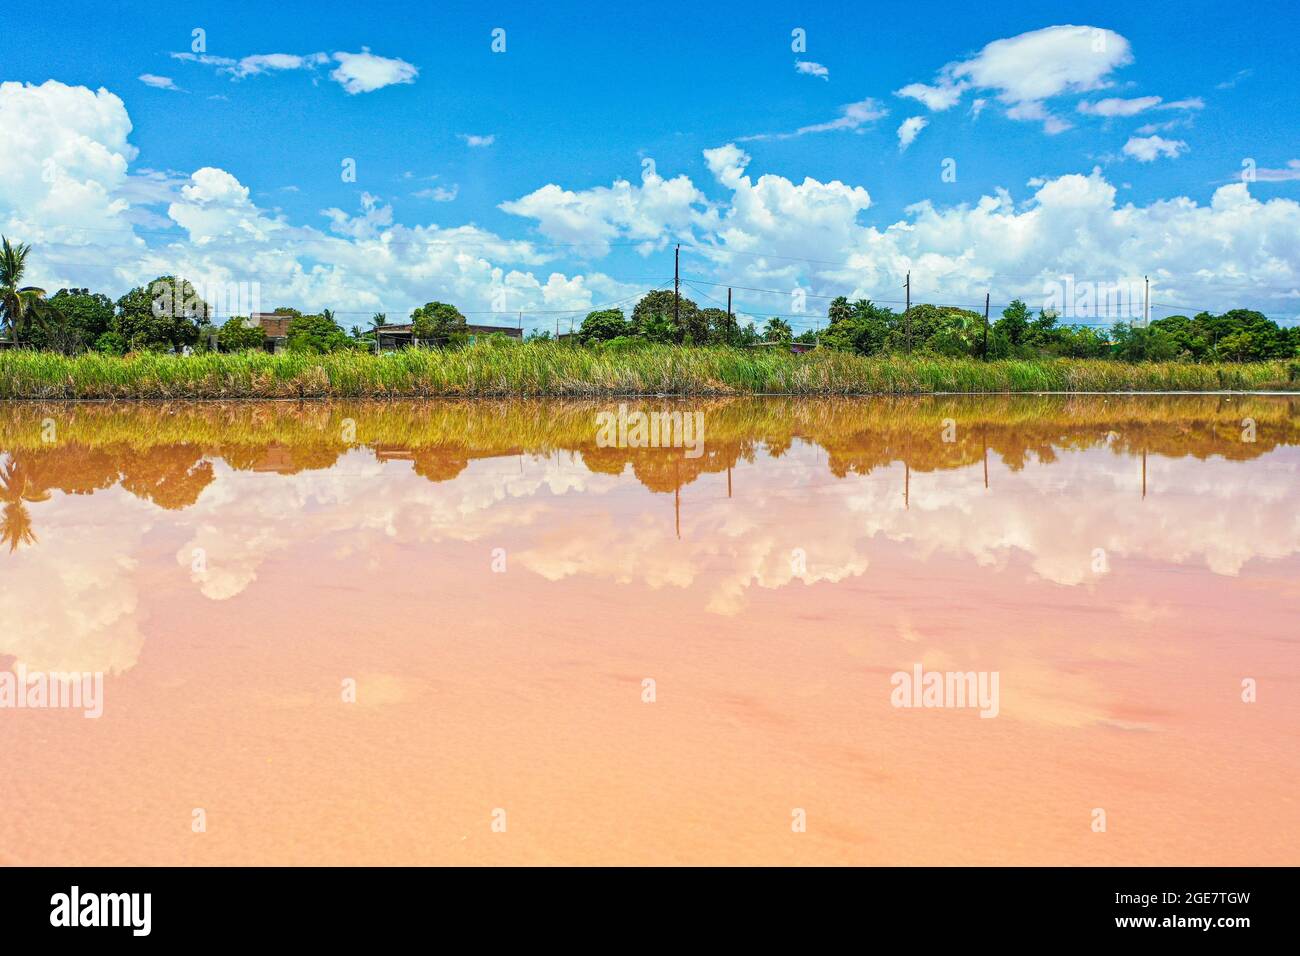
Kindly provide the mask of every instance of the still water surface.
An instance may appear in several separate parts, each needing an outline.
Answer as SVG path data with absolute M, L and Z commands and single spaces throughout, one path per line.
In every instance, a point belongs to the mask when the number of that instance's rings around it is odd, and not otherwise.
M 628 406 L 702 414 L 703 441 L 690 448 L 602 448 L 597 417 L 618 403 L 0 405 L 0 670 L 102 672 L 103 717 L 62 709 L 0 709 L 0 862 L 29 864 L 504 863 L 1298 864 L 1300 836 L 1300 399 L 1283 397 L 1014 397 L 830 401 L 744 400 Z M 891 706 L 891 675 L 923 669 L 998 674 L 998 712 Z M 1255 681 L 1257 700 L 1243 702 L 1243 680 Z

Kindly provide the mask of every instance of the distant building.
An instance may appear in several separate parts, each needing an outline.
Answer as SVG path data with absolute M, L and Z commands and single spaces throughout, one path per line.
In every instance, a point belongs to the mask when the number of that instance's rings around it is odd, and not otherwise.
M 815 350 L 819 347 L 816 344 L 796 342 L 791 341 L 785 345 L 792 354 L 804 354 Z M 783 348 L 782 343 L 769 341 L 754 343 L 748 347 L 753 348 Z
M 386 324 L 375 328 L 380 350 L 405 348 L 411 346 L 414 340 L 413 322 L 400 324 Z M 523 333 L 521 329 L 514 327 L 486 325 L 473 323 L 467 323 L 465 330 L 472 342 L 476 337 L 497 334 L 502 334 L 515 339 L 522 339 Z
M 246 324 L 250 327 L 261 327 L 265 334 L 265 347 L 267 351 L 279 352 L 286 348 L 289 324 L 295 316 L 285 313 L 252 313 Z

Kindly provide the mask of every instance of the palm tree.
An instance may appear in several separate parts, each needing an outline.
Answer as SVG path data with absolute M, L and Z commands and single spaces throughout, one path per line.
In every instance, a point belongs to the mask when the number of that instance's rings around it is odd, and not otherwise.
M 378 312 L 372 316 L 369 333 L 374 339 L 375 353 L 379 355 L 380 349 L 379 334 L 381 330 L 387 323 L 386 313 Z
M 29 502 L 41 502 L 51 497 L 49 491 L 36 486 L 24 465 L 11 457 L 0 470 L 0 500 L 4 500 L 3 516 L 0 520 L 0 542 L 9 544 L 10 553 L 16 551 L 20 545 L 30 545 L 36 543 L 37 539 L 32 529 L 31 517 L 25 505 Z
M 19 287 L 26 268 L 26 261 L 31 246 L 21 243 L 13 244 L 5 237 L 0 237 L 0 308 L 14 344 L 18 343 L 24 321 L 29 316 L 43 319 L 50 308 L 44 300 L 45 290 L 35 287 Z
M 764 338 L 770 342 L 782 342 L 787 343 L 792 340 L 793 334 L 791 326 L 778 317 L 771 317 L 764 329 Z

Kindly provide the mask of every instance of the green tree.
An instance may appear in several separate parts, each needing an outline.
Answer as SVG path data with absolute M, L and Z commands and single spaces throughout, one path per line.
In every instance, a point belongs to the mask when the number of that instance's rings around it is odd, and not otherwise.
M 444 347 L 463 343 L 467 337 L 467 320 L 455 306 L 443 302 L 432 301 L 414 310 L 411 316 L 414 335 L 421 343 Z
M 995 328 L 1002 332 L 1012 346 L 1018 346 L 1025 342 L 1028 334 L 1032 314 L 1026 303 L 1019 299 L 1015 299 L 1003 310 L 1002 317 L 995 322 Z
M 1061 356 L 1073 358 L 1102 358 L 1106 356 L 1110 344 L 1104 333 L 1084 325 L 1062 326 L 1057 332 L 1056 342 L 1053 351 Z
M 828 309 L 829 326 L 833 326 L 848 321 L 852 318 L 853 311 L 846 296 L 839 296 L 832 301 Z
M 752 321 L 747 323 L 744 327 L 740 329 L 737 338 L 737 344 L 741 346 L 750 346 L 755 345 L 763 341 L 762 337 Z
M 265 344 L 265 330 L 259 326 L 249 327 L 243 317 L 232 317 L 221 326 L 217 335 L 218 344 L 222 351 L 233 352 L 262 349 Z
M 119 334 L 131 350 L 178 351 L 197 342 L 200 334 L 200 325 L 208 325 L 211 310 L 188 281 L 168 275 L 158 277 L 146 286 L 134 288 L 117 300 L 117 314 L 112 321 L 111 330 Z
M 122 356 L 128 351 L 127 341 L 117 332 L 111 330 L 102 334 L 93 344 L 93 350 L 106 354 Z
M 633 309 L 632 319 L 633 333 L 644 336 L 651 341 L 680 343 L 689 329 L 692 337 L 703 334 L 697 303 L 683 296 L 676 313 L 680 315 L 680 322 L 674 318 L 676 305 L 673 291 L 655 290 L 642 297 Z
M 1110 336 L 1113 346 L 1114 357 L 1130 362 L 1151 361 L 1169 361 L 1178 355 L 1178 347 L 1173 337 L 1163 330 L 1158 328 L 1141 326 L 1118 321 L 1111 329 Z
M 629 325 L 621 309 L 607 309 L 590 312 L 582 322 L 579 332 L 579 338 L 584 345 L 590 345 L 627 335 L 629 331 Z
M 636 335 L 650 342 L 662 344 L 679 344 L 682 340 L 681 329 L 674 323 L 671 314 L 651 313 L 643 318 L 642 322 L 636 328 Z
M 790 325 L 778 317 L 770 317 L 764 328 L 764 339 L 769 342 L 788 343 L 792 341 L 793 333 Z
M 902 348 L 902 334 L 899 316 L 887 307 L 878 306 L 868 300 L 860 299 L 850 305 L 843 298 L 833 301 L 828 314 L 834 318 L 820 340 L 821 346 L 838 351 L 847 351 L 865 355 L 879 354 L 891 347 Z
M 735 322 L 725 309 L 711 307 L 698 310 L 698 316 L 701 324 L 705 331 L 703 341 L 721 344 L 736 344 L 739 336 Z
M 31 248 L 28 244 L 11 244 L 7 237 L 0 237 L 0 312 L 13 342 L 19 343 L 25 322 L 31 317 L 45 322 L 51 318 L 49 305 L 45 301 L 45 290 L 34 286 L 21 286 Z
M 114 315 L 114 306 L 110 297 L 84 289 L 61 289 L 47 301 L 52 310 L 51 321 L 30 325 L 28 334 L 29 344 L 34 348 L 55 350 L 70 354 L 81 351 L 91 346 L 110 328 Z
M 319 315 L 299 315 L 292 318 L 288 326 L 286 346 L 290 351 L 316 353 L 325 353 L 350 349 L 353 345 L 341 328 L 323 313 Z

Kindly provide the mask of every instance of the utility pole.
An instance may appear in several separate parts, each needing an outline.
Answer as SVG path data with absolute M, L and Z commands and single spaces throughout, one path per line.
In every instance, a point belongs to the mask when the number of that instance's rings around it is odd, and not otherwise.
M 905 344 L 906 350 L 910 352 L 911 346 L 910 321 L 910 270 L 906 273 L 905 290 L 906 290 L 904 319 L 905 329 Z
M 677 244 L 675 250 L 674 296 L 674 323 L 680 330 L 680 296 L 679 292 L 680 280 L 680 244 Z
M 1149 277 L 1144 275 L 1144 327 L 1149 326 Z
M 981 430 L 981 437 L 983 449 L 983 465 L 984 487 L 987 491 L 989 485 L 988 480 L 988 450 L 987 441 L 984 429 L 982 425 Z
M 734 317 L 732 309 L 732 288 L 729 286 L 728 291 L 727 308 L 729 333 L 734 332 Z
M 986 301 L 984 315 L 982 359 L 987 362 L 988 333 L 989 321 L 989 311 L 990 293 L 986 292 Z
M 557 342 L 559 341 L 560 333 L 560 319 L 557 314 L 556 320 L 556 324 L 555 337 Z

